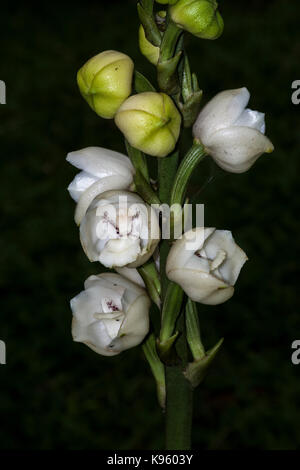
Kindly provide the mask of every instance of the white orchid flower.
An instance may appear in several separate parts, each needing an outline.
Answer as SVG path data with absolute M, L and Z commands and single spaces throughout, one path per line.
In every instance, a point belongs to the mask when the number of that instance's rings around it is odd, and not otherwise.
M 70 304 L 73 313 L 72 334 L 74 341 L 83 343 L 99 354 L 106 356 L 113 356 L 142 342 L 149 330 L 149 318 L 148 314 L 151 302 L 145 290 L 134 283 L 117 274 L 109 273 L 103 273 L 96 276 L 92 275 L 84 283 L 85 290 L 71 300 Z
M 89 147 L 68 153 L 67 157 L 67 161 L 82 171 L 78 173 L 68 187 L 68 190 L 71 196 L 77 203 L 75 214 L 75 222 L 79 225 L 93 199 L 99 194 L 109 190 L 118 189 L 127 189 L 133 183 L 134 168 L 128 157 L 120 153 L 107 149 L 99 147 Z
M 166 272 L 169 279 L 174 282 L 180 285 L 185 292 L 192 300 L 205 304 L 214 305 L 222 303 L 229 299 L 234 293 L 234 286 L 239 275 L 241 269 L 247 258 L 246 254 L 235 242 L 230 231 L 199 227 L 186 232 L 181 239 L 176 240 L 169 253 L 166 265 Z
M 208 103 L 199 114 L 193 128 L 194 137 L 202 142 L 208 153 L 222 169 L 235 173 L 241 173 L 247 171 L 263 153 L 271 153 L 274 149 L 273 144 L 265 135 L 265 116 L 263 113 L 246 108 L 250 97 L 249 91 L 245 88 L 223 91 L 218 94 L 212 99 Z
M 90 261 L 98 261 L 108 268 L 126 266 L 132 268 L 140 266 L 146 262 L 151 256 L 155 249 L 160 239 L 160 233 L 158 217 L 154 210 L 141 199 L 137 194 L 126 191 L 108 191 L 98 196 L 94 199 L 80 225 L 80 237 L 83 248 Z

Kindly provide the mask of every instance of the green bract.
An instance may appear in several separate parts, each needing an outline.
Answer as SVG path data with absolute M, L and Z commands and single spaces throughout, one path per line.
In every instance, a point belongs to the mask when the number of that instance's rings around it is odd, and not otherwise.
M 139 45 L 141 53 L 148 59 L 148 61 L 155 65 L 157 64 L 159 58 L 160 48 L 153 45 L 152 44 L 151 42 L 147 40 L 144 29 L 142 25 L 140 25 L 139 32 Z
M 180 114 L 171 98 L 163 93 L 145 92 L 129 97 L 122 105 L 119 109 L 115 117 L 116 124 L 132 146 L 150 155 L 160 157 L 165 157 L 174 149 L 179 136 L 181 123 L 181 118 Z
M 179 27 L 200 38 L 207 39 L 217 39 L 222 34 L 224 26 L 223 20 L 220 14 L 217 10 L 218 5 L 215 0 L 180 0 L 170 8 L 170 14 L 172 19 L 176 24 Z
M 131 93 L 131 87 L 134 64 L 128 56 L 120 52 L 109 50 L 98 54 L 86 62 L 77 74 L 77 81 L 81 94 L 95 112 L 100 116 L 108 119 L 113 118 L 118 109 L 124 101 Z

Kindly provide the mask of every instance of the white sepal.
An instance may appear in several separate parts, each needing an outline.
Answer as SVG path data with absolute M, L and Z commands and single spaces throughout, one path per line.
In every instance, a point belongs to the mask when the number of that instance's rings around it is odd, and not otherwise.
M 79 225 L 88 207 L 94 198 L 101 193 L 109 190 L 118 189 L 127 189 L 133 181 L 134 172 L 134 168 L 128 157 L 120 153 L 107 149 L 99 147 L 88 147 L 78 151 L 70 152 L 67 156 L 67 161 L 82 171 L 78 173 L 68 187 L 68 190 L 72 198 L 78 203 L 76 208 L 75 217 L 75 222 Z

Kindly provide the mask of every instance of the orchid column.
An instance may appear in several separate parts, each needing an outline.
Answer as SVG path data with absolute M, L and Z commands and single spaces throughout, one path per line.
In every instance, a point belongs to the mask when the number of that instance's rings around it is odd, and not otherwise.
M 191 445 L 193 390 L 201 383 L 221 346 L 223 339 L 206 351 L 202 343 L 196 304 L 217 305 L 231 299 L 241 269 L 248 257 L 236 243 L 230 231 L 208 227 L 196 227 L 182 234 L 181 226 L 185 216 L 183 208 L 190 178 L 202 160 L 209 156 L 225 171 L 240 173 L 248 170 L 263 152 L 272 152 L 274 146 L 265 135 L 264 114 L 246 108 L 251 95 L 246 88 L 225 91 L 218 94 L 200 111 L 202 95 L 196 75 L 191 71 L 184 45 L 184 34 L 189 33 L 203 40 L 216 40 L 223 32 L 223 21 L 215 0 L 140 0 L 137 5 L 140 22 L 138 41 L 141 52 L 157 69 L 157 85 L 151 84 L 145 76 L 136 70 L 131 59 L 123 53 L 115 51 L 103 51 L 86 62 L 76 76 L 81 95 L 97 115 L 106 119 L 113 119 L 124 137 L 127 156 L 102 147 L 90 147 L 68 154 L 67 161 L 81 170 L 68 187 L 71 197 L 76 201 L 75 220 L 79 228 L 82 247 L 90 261 L 99 263 L 114 272 L 90 276 L 85 282 L 85 289 L 71 301 L 73 316 L 72 332 L 74 340 L 85 344 L 98 354 L 113 356 L 141 344 L 154 376 L 159 403 L 166 417 L 166 449 L 189 449 Z M 163 240 L 162 219 L 159 215 L 162 204 L 170 207 L 170 237 Z M 190 151 L 180 156 L 180 138 L 183 128 L 192 128 Z M 149 176 L 147 160 L 157 158 L 158 174 L 154 183 Z M 159 325 L 149 319 L 150 304 L 159 311 Z

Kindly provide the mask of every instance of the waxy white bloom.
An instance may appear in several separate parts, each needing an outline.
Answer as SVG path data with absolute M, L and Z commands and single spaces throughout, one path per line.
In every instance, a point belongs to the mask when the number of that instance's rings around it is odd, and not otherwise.
M 229 299 L 234 293 L 234 286 L 239 275 L 241 269 L 247 258 L 246 254 L 235 242 L 230 231 L 199 227 L 186 232 L 181 239 L 176 240 L 169 253 L 166 266 L 166 272 L 169 279 L 180 285 L 187 295 L 193 300 L 200 303 L 214 305 L 222 303 Z
M 155 249 L 160 239 L 160 231 L 158 218 L 154 210 L 141 199 L 137 194 L 126 191 L 107 191 L 94 199 L 80 225 L 80 237 L 83 248 L 90 261 L 98 261 L 108 268 L 126 266 L 131 268 L 140 266 L 146 262 L 151 256 Z
M 99 147 L 88 147 L 86 148 L 68 153 L 67 160 L 74 166 L 82 171 L 78 173 L 68 187 L 68 190 L 72 198 L 78 203 L 76 208 L 75 217 L 75 222 L 79 225 L 93 199 L 99 194 L 109 190 L 118 189 L 127 189 L 133 181 L 134 168 L 128 157 L 120 153 L 107 149 Z
M 224 170 L 235 173 L 241 173 L 247 171 L 264 152 L 269 153 L 273 151 L 274 147 L 270 140 L 264 135 L 265 131 L 265 114 L 246 108 L 250 97 L 249 91 L 245 88 L 223 91 L 210 100 L 200 113 L 193 127 L 193 133 L 195 138 L 200 140 L 206 148 L 208 154 L 212 156 L 216 163 Z
M 103 273 L 96 276 L 92 275 L 85 282 L 84 286 L 85 290 L 71 300 L 71 308 L 73 313 L 72 334 L 74 341 L 83 343 L 99 354 L 106 356 L 112 356 L 141 343 L 149 330 L 149 318 L 148 314 L 151 302 L 145 290 L 134 283 L 117 274 L 109 273 Z

